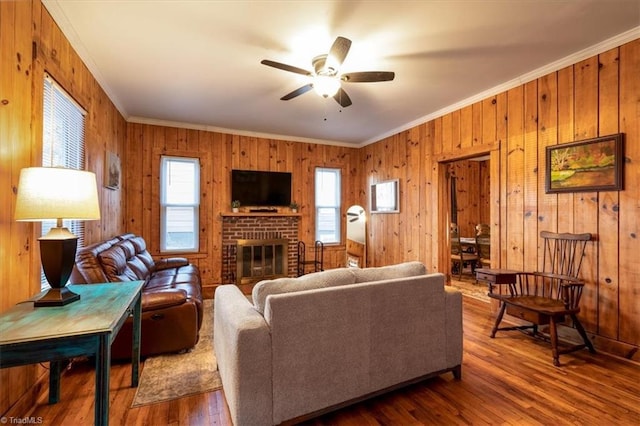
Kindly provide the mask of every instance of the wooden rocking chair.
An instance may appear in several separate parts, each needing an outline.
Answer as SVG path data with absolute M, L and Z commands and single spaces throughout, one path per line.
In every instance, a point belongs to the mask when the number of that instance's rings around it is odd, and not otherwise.
M 543 231 L 539 234 L 543 239 L 544 249 L 543 260 L 544 272 L 516 272 L 516 282 L 507 284 L 509 292 L 493 293 L 494 286 L 490 286 L 488 295 L 502 303 L 490 336 L 494 338 L 497 331 L 518 330 L 531 329 L 531 336 L 542 337 L 538 330 L 539 325 L 549 325 L 548 338 L 551 344 L 554 366 L 560 366 L 559 355 L 588 347 L 591 354 L 596 352 L 577 316 L 580 310 L 579 304 L 584 284 L 577 277 L 580 270 L 587 243 L 593 238 L 589 233 L 582 234 L 554 233 Z M 583 344 L 560 348 L 558 344 L 557 326 L 565 322 L 567 315 L 571 318 L 573 325 L 583 340 Z M 531 323 L 530 325 L 499 327 L 505 312 Z

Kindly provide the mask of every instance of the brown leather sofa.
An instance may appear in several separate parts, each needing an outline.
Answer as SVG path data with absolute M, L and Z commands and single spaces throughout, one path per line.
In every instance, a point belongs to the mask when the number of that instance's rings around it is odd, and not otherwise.
M 78 249 L 74 269 L 70 280 L 73 284 L 116 282 L 139 280 L 145 280 L 141 298 L 142 310 L 141 357 L 157 354 L 176 352 L 192 348 L 198 341 L 203 314 L 202 294 L 199 269 L 184 258 L 176 257 L 155 261 L 146 249 L 146 242 L 142 237 L 131 234 L 124 234 L 108 240 Z M 123 326 L 112 345 L 112 359 L 131 358 L 132 334 L 132 326 L 130 318 Z

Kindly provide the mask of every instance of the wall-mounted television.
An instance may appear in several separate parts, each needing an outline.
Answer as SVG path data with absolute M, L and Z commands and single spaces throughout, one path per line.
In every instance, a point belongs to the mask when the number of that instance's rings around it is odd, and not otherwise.
M 232 200 L 239 200 L 242 206 L 289 206 L 291 203 L 291 173 L 287 172 L 257 171 L 253 170 L 232 170 L 231 185 Z

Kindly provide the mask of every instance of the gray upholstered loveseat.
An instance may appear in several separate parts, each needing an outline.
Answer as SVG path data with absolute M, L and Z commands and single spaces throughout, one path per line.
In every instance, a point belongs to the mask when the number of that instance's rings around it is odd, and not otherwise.
M 234 424 L 240 426 L 277 424 L 294 419 L 299 420 L 395 387 L 449 371 L 458 379 L 461 374 L 462 352 L 462 297 L 458 291 L 446 287 L 443 274 L 425 274 L 425 266 L 418 262 L 409 262 L 400 265 L 362 269 L 335 269 L 294 278 L 285 278 L 257 283 L 253 291 L 253 303 L 234 285 L 221 286 L 216 290 L 214 313 L 214 344 L 225 395 Z

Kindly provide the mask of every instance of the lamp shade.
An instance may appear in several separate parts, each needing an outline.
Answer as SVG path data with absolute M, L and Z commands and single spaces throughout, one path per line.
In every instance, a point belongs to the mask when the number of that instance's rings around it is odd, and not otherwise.
M 81 220 L 100 220 L 100 212 L 95 174 L 91 172 L 65 168 L 32 167 L 22 169 L 20 173 L 15 212 L 15 221 L 37 221 L 62 219 Z
M 321 96 L 326 98 L 334 96 L 340 88 L 340 80 L 334 76 L 316 75 L 313 80 L 313 87 L 316 92 Z

